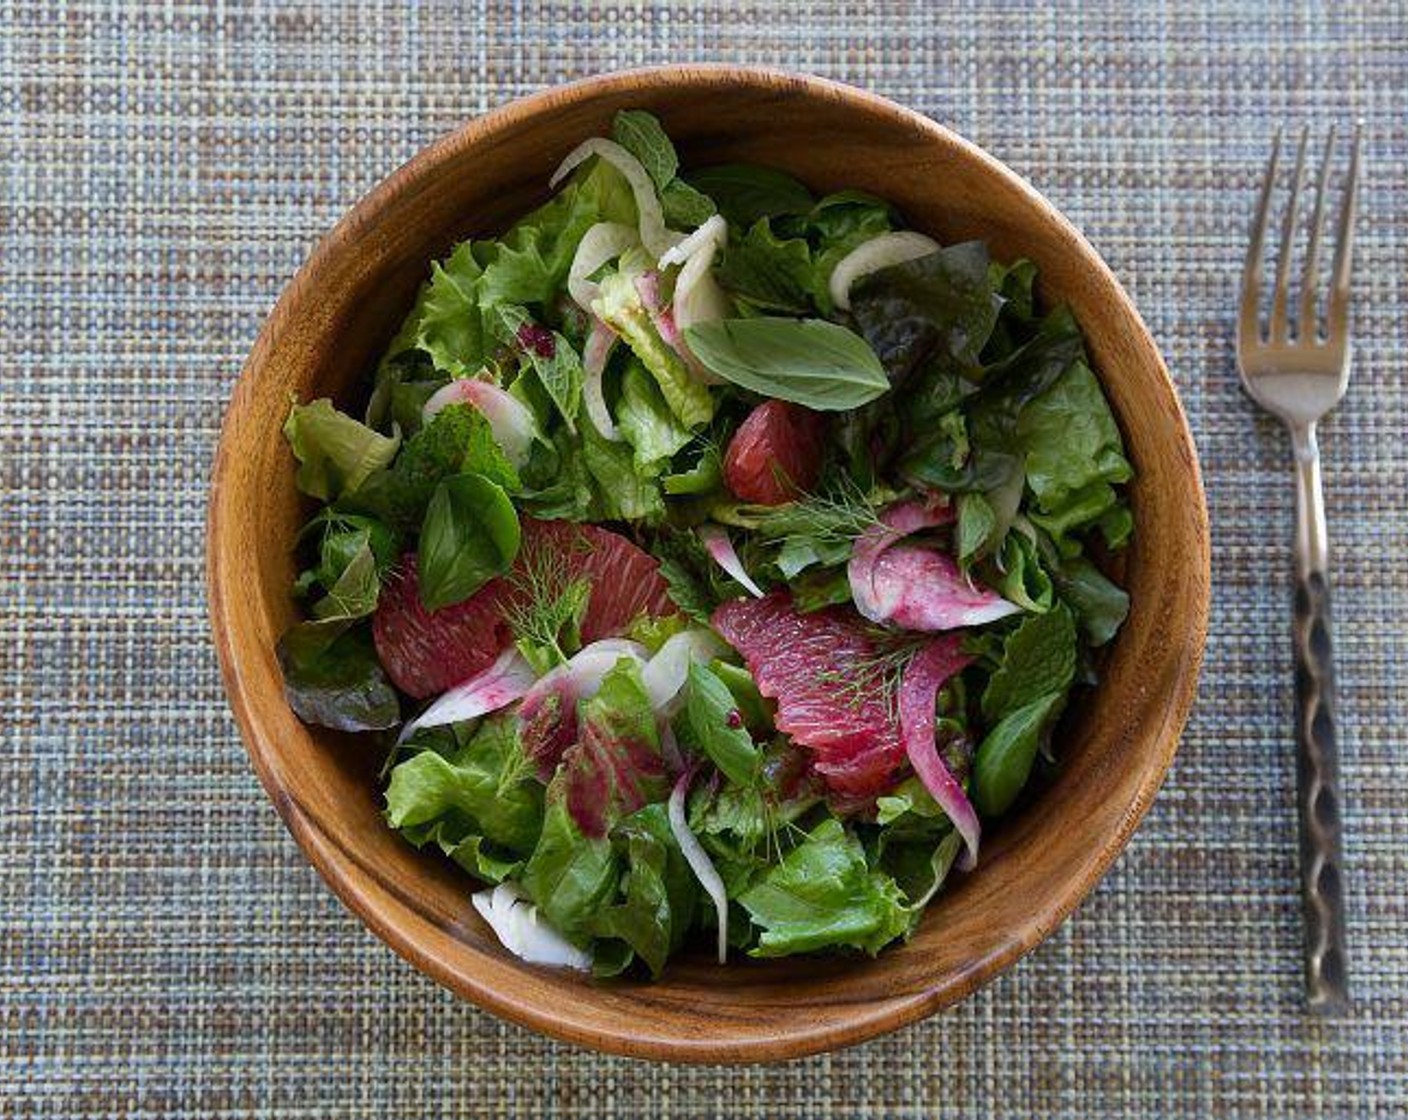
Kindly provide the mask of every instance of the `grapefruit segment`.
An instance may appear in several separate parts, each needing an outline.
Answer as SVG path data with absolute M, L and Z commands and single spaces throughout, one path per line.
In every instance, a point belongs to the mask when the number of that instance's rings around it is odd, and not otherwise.
M 541 594 L 553 594 L 553 581 L 563 584 L 582 578 L 592 588 L 580 631 L 583 644 L 621 634 L 641 613 L 657 616 L 676 613 L 657 561 L 622 535 L 596 526 L 523 518 L 521 551 L 510 576 L 493 579 L 466 601 L 429 613 L 420 602 L 414 554 L 404 556 L 400 573 L 387 581 L 373 619 L 373 634 L 379 659 L 396 687 L 415 698 L 438 694 L 486 669 L 514 638 L 505 614 L 523 603 L 531 585 Z
M 782 504 L 815 487 L 820 476 L 824 455 L 824 419 L 818 414 L 797 404 L 771 399 L 757 406 L 742 423 L 730 442 L 724 459 L 724 478 L 728 489 L 741 500 L 769 506 Z

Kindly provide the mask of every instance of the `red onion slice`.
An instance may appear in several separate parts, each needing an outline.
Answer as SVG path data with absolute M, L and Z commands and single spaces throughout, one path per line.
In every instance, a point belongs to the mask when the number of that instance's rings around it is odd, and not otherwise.
M 721 568 L 755 598 L 763 598 L 765 593 L 751 578 L 744 567 L 725 529 L 717 524 L 706 524 L 698 527 L 696 533 L 710 556 Z
M 966 848 L 959 865 L 966 870 L 975 866 L 982 826 L 976 812 L 962 787 L 940 756 L 935 743 L 935 707 L 938 693 L 944 682 L 967 665 L 971 659 L 961 653 L 961 639 L 956 635 L 946 635 L 925 647 L 908 666 L 901 681 L 898 703 L 901 736 L 909 760 L 916 774 L 964 839 Z
M 656 260 L 681 240 L 681 236 L 666 228 L 662 208 L 650 175 L 636 158 L 620 145 L 605 138 L 591 138 L 581 143 L 567 155 L 552 176 L 549 185 L 554 188 L 573 170 L 592 156 L 596 156 L 619 171 L 629 184 L 637 207 L 640 241 Z
M 526 464 L 532 442 L 538 435 L 537 424 L 530 409 L 506 391 L 488 381 L 476 379 L 456 379 L 439 389 L 426 401 L 422 411 L 422 421 L 427 424 L 444 408 L 452 404 L 469 403 L 480 411 L 488 422 L 497 443 L 516 468 Z
M 828 288 L 833 304 L 840 310 L 850 310 L 850 289 L 857 280 L 864 276 L 882 269 L 932 254 L 941 248 L 938 242 L 920 233 L 908 231 L 881 234 L 859 245 L 836 264 L 828 281 Z
M 592 963 L 591 955 L 568 942 L 540 917 L 537 906 L 529 902 L 516 885 L 506 881 L 493 888 L 477 892 L 470 897 L 474 907 L 491 927 L 503 946 L 516 956 L 530 963 L 589 971 Z
M 536 674 L 515 648 L 510 647 L 486 670 L 445 692 L 419 716 L 404 725 L 397 739 L 398 746 L 420 728 L 441 726 L 480 717 L 500 709 L 524 696 L 537 679 Z

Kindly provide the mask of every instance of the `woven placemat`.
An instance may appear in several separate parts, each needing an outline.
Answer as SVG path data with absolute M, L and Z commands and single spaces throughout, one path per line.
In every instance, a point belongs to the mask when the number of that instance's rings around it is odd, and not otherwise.
M 0 509 L 4 553 L 0 592 L 0 1115 L 73 1119 L 105 1115 L 422 1117 L 443 1114 L 585 1117 L 738 1116 L 1395 1117 L 1408 1108 L 1408 785 L 1402 727 L 1408 707 L 1408 451 L 1403 347 L 1408 245 L 1408 22 L 1402 4 L 947 7 L 897 3 L 611 4 L 76 3 L 0 3 Z M 808 70 L 874 89 L 954 127 L 1026 174 L 1090 236 L 1134 294 L 1165 351 L 1200 443 L 1214 527 L 1215 608 L 1200 701 L 1174 772 L 1134 842 L 1094 896 L 1042 949 L 964 1005 L 912 1029 L 843 1053 L 773 1068 L 697 1069 L 619 1061 L 552 1043 L 455 1001 L 377 943 L 320 884 L 259 790 L 222 697 L 202 603 L 203 501 L 222 408 L 263 316 L 316 237 L 383 174 L 464 117 L 554 82 L 631 65 L 705 58 Z M 1288 563 L 1292 499 L 1285 439 L 1236 392 L 1228 327 L 1252 194 L 1275 124 L 1366 121 L 1369 157 L 1357 275 L 1359 345 L 1351 394 L 1323 434 L 1334 539 L 1355 1015 L 1320 1023 L 1301 1011 L 1291 720 Z

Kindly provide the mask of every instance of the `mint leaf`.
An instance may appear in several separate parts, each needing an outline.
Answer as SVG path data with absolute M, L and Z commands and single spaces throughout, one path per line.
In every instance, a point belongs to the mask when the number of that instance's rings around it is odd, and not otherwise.
M 890 381 L 875 354 L 862 338 L 843 327 L 824 320 L 762 317 L 749 319 L 729 319 L 697 324 L 685 330 L 688 346 L 702 364 L 719 377 L 763 395 L 786 400 L 822 411 L 841 411 L 856 408 L 888 392 Z
M 716 207 L 711 199 L 681 179 L 675 178 L 662 189 L 660 194 L 664 219 L 668 225 L 678 228 L 696 228 L 716 213 Z
M 728 686 L 706 667 L 692 662 L 688 671 L 684 717 L 690 743 L 708 757 L 728 779 L 742 786 L 758 781 L 762 759 Z
M 520 524 L 512 503 L 502 487 L 479 474 L 455 475 L 439 483 L 427 508 L 419 545 L 419 592 L 423 605 L 430 611 L 465 600 L 490 579 L 508 570 L 517 554 L 520 543 Z
M 357 490 L 370 476 L 391 463 L 401 444 L 399 433 L 388 438 L 334 408 L 330 399 L 322 398 L 305 405 L 293 404 L 282 430 L 299 464 L 295 483 L 304 494 L 329 502 Z
M 983 715 L 990 723 L 1051 693 L 1064 694 L 1073 681 L 1076 665 L 1076 633 L 1071 613 L 1064 607 L 1060 606 L 1045 614 L 1029 616 L 1004 641 L 1001 664 L 989 679 L 982 698 Z
M 785 215 L 800 215 L 810 213 L 813 205 L 813 198 L 807 188 L 793 177 L 775 169 L 748 164 L 724 164 L 692 171 L 686 177 L 690 185 L 711 198 L 727 221 L 738 228 L 748 228 L 761 218 Z
M 836 946 L 856 947 L 872 955 L 908 930 L 908 916 L 901 890 L 889 875 L 869 869 L 861 843 L 831 816 L 815 827 L 804 840 L 738 898 L 762 933 L 752 956 L 772 957 Z
M 663 191 L 674 178 L 678 170 L 679 162 L 673 145 L 656 116 L 644 110 L 622 110 L 615 115 L 612 126 L 612 139 L 624 148 L 640 162 L 650 176 L 658 191 Z
M 975 756 L 972 793 L 974 804 L 986 816 L 1000 815 L 1010 807 L 1027 782 L 1041 738 L 1062 708 L 1065 697 L 1063 692 L 1053 692 L 1007 714 L 988 734 L 979 746 Z

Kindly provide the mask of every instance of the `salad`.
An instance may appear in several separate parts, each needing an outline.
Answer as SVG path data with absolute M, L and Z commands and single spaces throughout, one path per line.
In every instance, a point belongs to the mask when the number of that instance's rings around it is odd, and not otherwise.
M 908 228 L 886 201 L 853 189 L 821 196 L 770 167 L 725 164 L 682 173 L 672 144 L 653 115 L 629 110 L 567 155 L 551 179 L 552 199 L 495 238 L 465 240 L 437 263 L 377 368 L 360 419 L 325 399 L 293 404 L 285 426 L 301 490 L 321 505 L 299 537 L 303 614 L 277 647 L 290 705 L 306 723 L 371 734 L 367 750 L 385 750 L 385 818 L 411 845 L 443 854 L 484 884 L 472 901 L 508 949 L 529 961 L 611 974 L 659 972 L 687 940 L 761 958 L 834 949 L 872 954 L 910 934 L 949 875 L 978 865 L 984 826 L 1016 806 L 1032 777 L 1054 768 L 1053 732 L 1075 689 L 1096 684 L 1099 651 L 1121 627 L 1129 600 L 1108 574 L 1134 526 L 1122 489 L 1133 471 L 1070 311 L 1040 305 L 1029 261 L 995 262 L 982 242 L 943 245 Z

